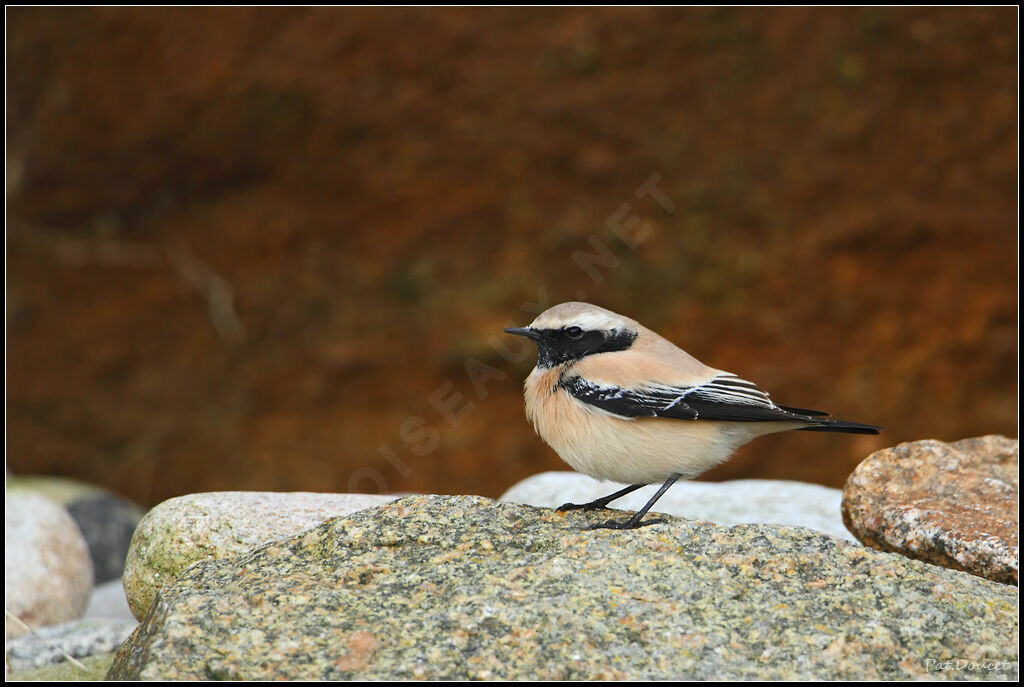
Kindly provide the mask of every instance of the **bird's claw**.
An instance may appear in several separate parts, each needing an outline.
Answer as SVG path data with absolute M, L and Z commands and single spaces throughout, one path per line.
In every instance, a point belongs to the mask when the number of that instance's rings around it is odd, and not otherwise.
M 590 502 L 592 503 L 582 504 L 566 503 L 560 506 L 556 510 L 560 512 L 575 510 L 592 511 L 607 508 L 606 504 L 601 502 Z
M 621 530 L 636 529 L 655 524 L 663 524 L 667 521 L 660 519 L 654 519 L 643 521 L 638 521 L 634 522 L 633 519 L 622 521 L 609 521 L 588 526 L 584 530 L 609 529 Z

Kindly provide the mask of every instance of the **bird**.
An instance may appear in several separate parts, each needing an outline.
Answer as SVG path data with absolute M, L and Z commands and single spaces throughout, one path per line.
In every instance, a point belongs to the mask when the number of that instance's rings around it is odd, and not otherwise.
M 506 333 L 530 338 L 537 345 L 538 361 L 524 383 L 525 413 L 541 438 L 573 469 L 595 478 L 632 485 L 586 504 L 565 503 L 558 511 L 607 509 L 609 503 L 646 485 L 660 483 L 660 487 L 644 507 L 625 521 L 609 520 L 586 529 L 634 529 L 660 520 L 642 521 L 648 511 L 678 479 L 690 479 L 727 460 L 737 448 L 762 435 L 789 430 L 878 434 L 882 427 L 834 419 L 826 412 L 776 404 L 761 387 L 732 373 L 710 367 L 635 320 L 586 302 L 565 302 L 543 311 L 529 326 L 504 329 Z

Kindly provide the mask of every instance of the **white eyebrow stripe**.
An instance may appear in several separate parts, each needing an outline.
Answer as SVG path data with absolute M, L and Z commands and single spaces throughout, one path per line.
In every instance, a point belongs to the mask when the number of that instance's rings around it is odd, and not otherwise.
M 614 329 L 623 330 L 632 330 L 622 318 L 615 318 L 600 312 L 582 312 L 563 319 L 549 316 L 545 313 L 535 319 L 531 326 L 542 329 L 549 328 L 556 329 L 573 326 L 578 326 L 586 331 L 605 331 Z

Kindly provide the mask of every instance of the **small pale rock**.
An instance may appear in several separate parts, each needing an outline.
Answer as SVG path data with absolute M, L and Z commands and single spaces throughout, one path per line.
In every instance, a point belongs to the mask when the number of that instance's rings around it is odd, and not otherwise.
M 123 579 L 129 605 L 136 618 L 144 619 L 161 587 L 174 581 L 180 573 L 197 561 L 226 558 L 248 552 L 265 543 L 287 537 L 316 526 L 330 518 L 344 515 L 393 501 L 398 496 L 357 494 L 250 492 L 211 492 L 186 495 L 163 502 L 148 512 L 136 529 L 127 558 Z
M 107 678 L 139 680 L 593 680 L 901 680 L 943 677 L 1014 680 L 1017 676 L 1018 602 L 1016 588 L 833 538 L 804 528 L 769 525 L 723 526 L 665 516 L 666 522 L 631 531 L 583 529 L 608 517 L 607 512 L 567 513 L 469 496 L 415 496 L 327 523 L 235 558 L 197 563 L 161 592 L 149 616 L 118 652 Z M 946 671 L 939 661 L 977 660 L 978 668 Z
M 144 513 L 142 509 L 130 501 L 97 486 L 71 479 L 47 476 L 18 476 L 8 480 L 7 488 L 22 488 L 39 492 L 66 507 L 84 536 L 88 545 L 94 568 L 94 578 L 97 584 L 121 578 L 130 541 L 135 528 Z
M 12 671 L 24 671 L 66 661 L 65 653 L 77 659 L 116 651 L 138 625 L 135 621 L 121 621 L 105 619 L 84 619 L 39 629 L 33 634 L 27 634 L 5 642 L 5 652 Z
M 849 541 L 857 541 L 843 525 L 840 509 L 842 490 L 802 482 L 775 480 L 735 480 L 718 483 L 681 481 L 672 486 L 654 506 L 652 512 L 703 520 L 725 525 L 769 523 L 807 527 Z M 541 473 L 525 479 L 513 486 L 500 497 L 501 501 L 556 508 L 565 503 L 586 503 L 615 492 L 628 485 L 598 481 L 580 473 L 564 471 Z M 611 503 L 610 508 L 637 511 L 650 499 L 660 485 L 650 485 Z
M 79 660 L 82 668 L 68 661 L 46 665 L 41 668 L 22 671 L 7 675 L 7 682 L 17 682 L 21 681 L 42 682 L 61 684 L 68 682 L 89 681 L 103 681 L 111 665 L 115 654 L 111 652 L 87 657 Z
M 5 585 L 6 609 L 32 628 L 58 624 L 79 618 L 85 611 L 93 585 L 92 564 L 84 537 L 66 509 L 35 491 L 7 488 L 5 508 Z M 20 625 L 6 618 L 6 638 L 16 637 L 26 631 Z
M 849 477 L 845 486 L 842 513 L 847 527 L 866 545 L 1009 584 L 1018 583 L 1018 440 L 992 435 L 950 443 L 929 440 L 906 443 L 876 452 L 864 460 Z
M 94 588 L 87 608 L 82 619 L 110 619 L 137 622 L 128 604 L 122 581 L 118 579 L 98 585 Z
M 6 485 L 7 489 L 23 489 L 38 492 L 55 502 L 66 507 L 70 503 L 78 499 L 94 495 L 102 490 L 97 486 L 69 478 L 44 475 L 19 475 L 7 477 Z

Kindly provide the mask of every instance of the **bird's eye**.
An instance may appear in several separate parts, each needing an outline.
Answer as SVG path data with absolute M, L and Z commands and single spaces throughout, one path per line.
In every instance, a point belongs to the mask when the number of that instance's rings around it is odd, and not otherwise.
M 565 332 L 570 339 L 577 340 L 581 338 L 583 334 L 583 329 L 577 326 L 573 326 L 566 329 Z

